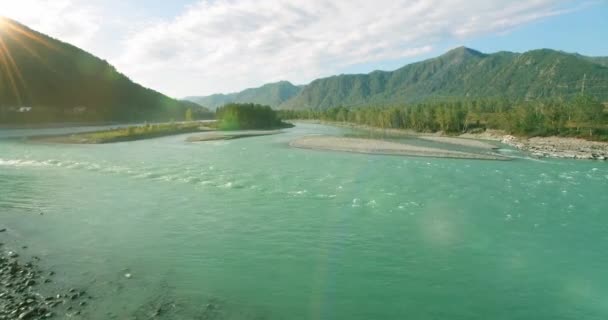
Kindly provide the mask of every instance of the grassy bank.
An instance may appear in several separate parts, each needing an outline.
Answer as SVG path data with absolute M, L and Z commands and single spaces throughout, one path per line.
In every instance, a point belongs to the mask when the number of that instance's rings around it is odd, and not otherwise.
M 43 136 L 31 138 L 33 140 L 38 141 L 58 143 L 93 144 L 97 144 L 132 141 L 181 134 L 207 131 L 211 130 L 203 125 L 206 124 L 198 122 L 172 123 L 150 124 L 93 132 L 53 136 Z

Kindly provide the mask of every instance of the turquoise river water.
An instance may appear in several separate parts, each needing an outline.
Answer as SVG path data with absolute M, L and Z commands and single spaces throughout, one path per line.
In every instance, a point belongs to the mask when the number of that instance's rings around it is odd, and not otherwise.
M 186 143 L 184 135 L 134 142 L 99 145 L 57 145 L 28 142 L 13 137 L 41 132 L 36 130 L 0 130 L 0 148 L 0 227 L 7 228 L 0 241 L 23 254 L 41 256 L 41 266 L 58 272 L 53 285 L 86 288 L 94 297 L 80 319 L 149 319 L 155 306 L 162 305 L 166 310 L 158 319 L 533 319 L 608 319 L 608 163 L 567 160 L 535 160 L 505 149 L 518 157 L 513 161 L 480 161 L 368 155 L 294 149 L 287 146 L 290 140 L 310 133 L 343 134 L 345 129 L 302 123 L 284 134 L 220 142 Z

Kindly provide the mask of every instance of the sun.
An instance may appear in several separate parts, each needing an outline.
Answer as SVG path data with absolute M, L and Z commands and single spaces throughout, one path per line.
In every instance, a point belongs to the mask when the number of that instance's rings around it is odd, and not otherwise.
M 47 65 L 44 55 L 41 54 L 40 45 L 48 49 L 57 50 L 46 38 L 13 20 L 0 16 L 0 83 L 5 82 L 7 87 L 11 90 L 20 103 L 21 102 L 22 90 L 27 87 L 22 75 L 20 66 L 18 64 L 19 60 L 14 58 L 12 51 L 18 47 L 20 51 L 23 51 L 32 58 L 37 60 L 43 65 Z
M 10 22 L 9 18 L 8 18 L 2 14 L 2 8 L 0 8 L 0 32 L 9 29 Z

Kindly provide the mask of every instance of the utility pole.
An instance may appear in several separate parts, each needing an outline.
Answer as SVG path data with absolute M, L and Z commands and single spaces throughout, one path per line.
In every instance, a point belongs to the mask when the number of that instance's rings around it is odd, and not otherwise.
M 586 74 L 585 72 L 583 79 L 581 93 L 581 95 L 584 95 L 585 88 L 586 78 Z

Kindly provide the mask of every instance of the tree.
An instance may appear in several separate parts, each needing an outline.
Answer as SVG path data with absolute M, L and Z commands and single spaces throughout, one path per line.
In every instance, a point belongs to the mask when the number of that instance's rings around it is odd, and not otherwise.
M 582 126 L 587 125 L 589 129 L 589 137 L 593 136 L 593 128 L 598 126 L 603 123 L 604 111 L 604 106 L 597 100 L 591 97 L 583 95 L 578 95 L 575 99 L 573 103 L 574 115 L 574 120 L 576 123 L 577 130 L 579 133 Z
M 478 130 L 487 128 L 504 130 L 510 133 L 528 136 L 549 135 L 554 134 L 567 136 L 583 132 L 593 139 L 608 139 L 608 121 L 604 105 L 597 100 L 586 96 L 578 96 L 571 100 L 557 99 L 541 99 L 529 101 L 510 101 L 502 98 L 496 99 L 491 98 L 457 101 L 435 101 L 410 105 L 400 104 L 393 106 L 377 106 L 371 105 L 354 108 L 339 107 L 319 110 L 290 110 L 280 111 L 282 117 L 289 119 L 319 119 L 344 121 L 381 128 L 395 128 L 412 129 L 418 131 L 443 131 L 447 133 L 465 132 L 473 129 Z
M 188 108 L 185 113 L 185 121 L 193 121 L 193 113 L 191 108 Z

